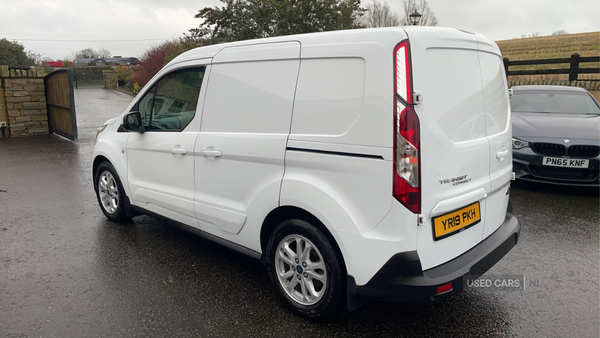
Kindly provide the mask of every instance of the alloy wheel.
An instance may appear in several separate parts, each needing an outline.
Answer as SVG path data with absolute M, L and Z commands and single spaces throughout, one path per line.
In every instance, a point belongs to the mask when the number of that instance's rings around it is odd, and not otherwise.
M 320 301 L 326 292 L 327 286 L 327 271 L 323 257 L 316 246 L 307 238 L 297 234 L 286 236 L 279 244 L 275 254 L 275 266 L 279 282 L 287 295 L 294 301 L 302 305 L 308 306 L 313 305 Z
M 102 206 L 108 213 L 112 214 L 116 212 L 119 205 L 119 195 L 118 186 L 116 181 L 112 174 L 108 171 L 101 172 L 98 182 L 98 191 Z

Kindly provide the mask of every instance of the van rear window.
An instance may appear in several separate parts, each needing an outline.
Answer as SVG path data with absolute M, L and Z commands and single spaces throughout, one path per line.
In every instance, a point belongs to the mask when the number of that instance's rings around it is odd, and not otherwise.
M 438 128 L 453 142 L 462 142 L 482 138 L 486 136 L 484 97 L 482 87 L 482 76 L 479 64 L 479 59 L 477 51 L 459 49 L 433 48 L 427 50 L 427 80 L 423 91 L 424 103 L 417 110 L 427 107 L 427 112 L 432 118 Z

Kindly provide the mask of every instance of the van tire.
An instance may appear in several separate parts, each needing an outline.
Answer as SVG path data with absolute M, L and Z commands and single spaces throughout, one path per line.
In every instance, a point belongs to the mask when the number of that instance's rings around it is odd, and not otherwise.
M 307 221 L 299 219 L 288 219 L 278 224 L 269 239 L 266 251 L 266 261 L 270 279 L 286 307 L 298 315 L 308 319 L 325 319 L 336 313 L 343 300 L 344 286 L 342 275 L 343 269 L 342 262 L 327 236 L 320 230 Z M 308 292 L 311 287 L 314 293 Z
M 117 222 L 122 222 L 128 219 L 127 214 L 125 196 L 124 190 L 119 177 L 116 171 L 110 162 L 105 161 L 99 165 L 94 178 L 94 186 L 98 202 L 103 213 L 109 220 Z

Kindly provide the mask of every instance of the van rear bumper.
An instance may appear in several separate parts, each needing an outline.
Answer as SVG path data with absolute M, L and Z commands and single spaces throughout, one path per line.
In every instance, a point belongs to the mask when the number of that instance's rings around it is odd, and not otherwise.
M 464 290 L 465 276 L 478 276 L 483 274 L 503 257 L 517 244 L 520 231 L 520 224 L 509 206 L 504 222 L 495 232 L 476 246 L 455 259 L 426 271 L 422 271 L 420 260 L 416 251 L 399 253 L 393 256 L 365 286 L 357 286 L 353 277 L 349 275 L 347 281 L 348 303 L 349 310 L 358 308 L 365 298 L 375 298 L 400 302 L 428 302 L 443 299 Z M 452 282 L 452 289 L 439 294 L 437 288 Z

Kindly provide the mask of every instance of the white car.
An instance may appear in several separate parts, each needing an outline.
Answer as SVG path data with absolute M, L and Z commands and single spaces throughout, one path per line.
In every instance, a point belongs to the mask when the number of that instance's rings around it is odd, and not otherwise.
M 169 63 L 149 82 L 122 115 L 105 123 L 99 130 L 93 155 L 93 177 L 100 207 L 108 219 L 120 221 L 141 213 L 162 218 L 264 262 L 282 301 L 294 312 L 306 318 L 325 318 L 344 306 L 352 311 L 371 298 L 408 302 L 434 301 L 464 290 L 464 276 L 481 275 L 517 244 L 520 227 L 509 203 L 509 187 L 512 174 L 510 109 L 501 55 L 495 43 L 480 35 L 449 28 L 399 27 L 296 35 L 212 45 L 186 52 Z

